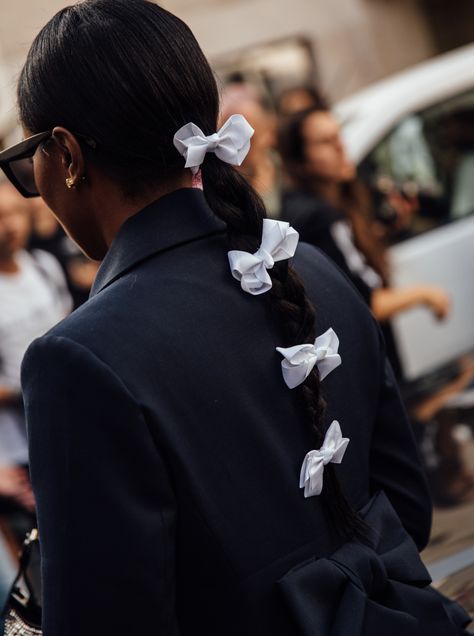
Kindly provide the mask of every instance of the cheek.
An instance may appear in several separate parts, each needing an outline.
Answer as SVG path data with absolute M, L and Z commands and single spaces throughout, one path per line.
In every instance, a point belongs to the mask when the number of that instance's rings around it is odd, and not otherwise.
M 329 145 L 327 146 L 321 146 L 317 148 L 309 149 L 307 155 L 309 164 L 313 172 L 317 174 L 321 174 L 323 176 L 331 176 L 340 171 L 341 165 L 341 160 L 339 154 Z
M 41 150 L 34 156 L 34 172 L 36 185 L 41 196 L 48 207 L 60 221 L 64 221 L 64 216 L 68 208 L 68 193 L 61 168 L 56 164 L 52 157 L 45 156 Z

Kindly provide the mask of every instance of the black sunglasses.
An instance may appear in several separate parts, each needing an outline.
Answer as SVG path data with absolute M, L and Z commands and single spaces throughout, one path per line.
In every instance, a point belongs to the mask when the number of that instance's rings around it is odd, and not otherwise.
M 36 185 L 34 176 L 33 157 L 41 143 L 45 142 L 52 136 L 53 130 L 49 130 L 32 136 L 0 152 L 0 167 L 11 182 L 15 187 L 24 197 L 29 198 L 40 196 Z M 94 140 L 77 133 L 72 133 L 77 137 L 83 141 L 94 150 L 97 145 Z

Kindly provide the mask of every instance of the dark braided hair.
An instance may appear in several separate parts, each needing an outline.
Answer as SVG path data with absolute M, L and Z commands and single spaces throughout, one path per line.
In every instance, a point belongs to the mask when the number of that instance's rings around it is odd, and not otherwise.
M 213 156 L 208 156 L 202 166 L 204 192 L 207 200 L 216 215 L 227 223 L 229 248 L 255 252 L 258 248 L 261 240 L 263 219 L 266 215 L 263 201 L 246 180 L 231 166 L 222 162 Z M 269 272 L 272 279 L 272 289 L 264 295 L 268 298 L 272 311 L 278 318 L 278 327 L 284 341 L 280 346 L 287 347 L 297 344 L 313 343 L 316 337 L 315 310 L 306 293 L 302 280 L 294 269 L 287 261 L 277 263 Z M 355 537 L 365 541 L 368 527 L 348 503 L 341 489 L 333 466 L 329 463 L 325 468 L 324 487 L 322 494 L 335 527 L 342 535 Z M 316 366 L 302 385 L 296 388 L 301 394 L 308 421 L 311 425 L 315 442 L 319 446 L 323 443 L 324 435 L 322 426 L 325 404 L 320 388 L 319 373 Z
M 183 172 L 183 158 L 173 146 L 173 135 L 182 126 L 192 120 L 207 135 L 215 133 L 219 112 L 219 95 L 214 75 L 190 29 L 178 18 L 154 3 L 143 0 L 86 0 L 57 12 L 35 38 L 20 76 L 18 88 L 19 111 L 22 123 L 32 134 L 60 126 L 94 139 L 98 145 L 94 151 L 83 145 L 85 155 L 121 185 L 124 195 L 131 198 Z M 204 194 L 213 212 L 227 224 L 229 248 L 255 252 L 260 245 L 265 208 L 261 199 L 244 178 L 231 166 L 208 154 L 202 166 Z M 270 273 L 274 285 L 267 295 L 272 312 L 278 316 L 285 347 L 315 340 L 315 313 L 298 275 L 287 262 L 277 263 Z M 324 498 L 337 528 L 344 534 L 360 534 L 364 525 L 342 495 L 332 465 L 326 467 Z M 318 445 L 323 442 L 322 419 L 324 404 L 320 394 L 319 377 L 316 370 L 299 389 Z

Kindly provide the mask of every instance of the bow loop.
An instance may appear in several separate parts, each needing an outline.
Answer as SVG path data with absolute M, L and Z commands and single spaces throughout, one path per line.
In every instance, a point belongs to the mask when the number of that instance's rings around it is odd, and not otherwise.
M 331 462 L 334 463 L 341 463 L 350 438 L 343 438 L 340 426 L 338 422 L 334 420 L 327 431 L 321 448 L 317 450 L 312 450 L 307 453 L 302 464 L 300 475 L 300 488 L 304 488 L 304 498 L 320 495 L 323 487 L 323 478 L 324 466 Z
M 334 331 L 331 327 L 323 334 L 315 339 L 314 344 L 305 343 L 287 348 L 276 347 L 276 350 L 284 356 L 281 364 L 284 381 L 291 390 L 304 382 L 316 364 L 319 370 L 321 382 L 330 373 L 341 364 L 341 358 L 338 353 L 339 343 L 339 339 Z
M 185 167 L 190 168 L 193 174 L 197 173 L 204 159 L 207 152 L 214 152 L 219 159 L 232 165 L 240 166 L 248 153 L 250 146 L 250 140 L 255 131 L 241 114 L 233 114 L 217 132 L 206 136 L 202 130 L 195 124 L 190 122 L 181 127 L 174 135 L 173 143 L 179 153 L 186 158 Z
M 235 279 L 240 281 L 243 290 L 253 295 L 257 295 L 267 292 L 272 286 L 272 282 L 267 270 L 272 268 L 275 262 L 290 258 L 294 255 L 300 235 L 291 227 L 289 223 L 270 219 L 263 219 L 262 241 L 258 250 L 253 254 L 244 251 L 232 250 L 228 252 L 229 263 L 232 275 Z
M 272 254 L 262 247 L 261 246 L 255 254 L 255 258 L 262 262 L 266 269 L 270 269 L 273 268 L 275 262 L 272 256 Z

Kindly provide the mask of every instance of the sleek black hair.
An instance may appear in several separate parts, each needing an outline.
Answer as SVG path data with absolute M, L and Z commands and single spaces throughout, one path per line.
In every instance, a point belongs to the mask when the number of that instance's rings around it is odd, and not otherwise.
M 296 186 L 306 189 L 315 178 L 307 175 L 305 167 L 306 161 L 305 139 L 303 133 L 303 128 L 306 121 L 312 114 L 323 112 L 329 112 L 329 107 L 322 102 L 291 114 L 282 120 L 278 133 L 278 148 L 287 172 Z
M 279 94 L 277 102 L 278 112 L 281 117 L 287 117 L 299 111 L 286 112 L 283 106 L 285 98 L 295 93 L 306 93 L 310 105 L 300 110 L 304 110 L 308 108 L 315 108 L 321 110 L 330 110 L 330 105 L 326 96 L 316 86 L 309 84 L 304 84 L 293 86 L 284 90 Z
M 173 136 L 180 127 L 192 120 L 208 136 L 216 131 L 219 109 L 219 95 L 214 75 L 190 29 L 178 18 L 156 4 L 145 0 L 86 0 L 61 10 L 47 23 L 34 40 L 19 79 L 18 98 L 21 122 L 32 133 L 46 131 L 59 125 L 97 141 L 97 150 L 88 151 L 88 156 L 121 185 L 126 196 L 134 196 L 145 188 L 164 182 L 184 170 L 184 159 L 173 146 Z M 229 249 L 258 250 L 265 210 L 261 199 L 237 170 L 208 153 L 202 166 L 204 194 L 213 212 L 227 224 Z M 274 284 L 267 296 L 278 322 L 286 346 L 315 340 L 315 313 L 297 273 L 285 262 L 277 264 L 270 272 Z M 328 465 L 323 497 L 339 530 L 345 534 L 357 534 L 364 525 L 342 495 L 332 466 Z M 322 443 L 323 435 L 321 421 L 324 404 L 320 395 L 319 376 L 316 369 L 300 388 L 317 443 Z

